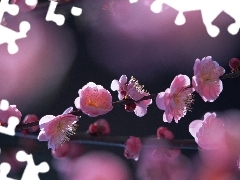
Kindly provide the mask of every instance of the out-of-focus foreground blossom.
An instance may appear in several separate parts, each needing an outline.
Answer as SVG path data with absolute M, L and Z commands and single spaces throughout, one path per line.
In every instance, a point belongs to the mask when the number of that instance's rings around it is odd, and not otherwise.
M 70 149 L 70 146 L 68 142 L 65 142 L 63 143 L 54 150 L 51 151 L 52 156 L 56 158 L 61 158 L 67 156 L 68 153 Z
M 182 155 L 181 154 L 179 149 L 172 149 L 166 141 L 162 140 L 155 139 L 149 138 L 151 139 L 145 139 L 147 140 L 143 143 L 143 147 L 139 158 L 137 169 L 137 175 L 139 180 L 189 180 L 190 178 L 191 171 L 191 167 L 190 160 L 186 157 Z
M 196 120 L 192 122 L 189 126 L 189 131 L 194 137 L 199 146 L 202 148 L 199 152 L 199 158 L 195 159 L 198 166 L 198 171 L 194 175 L 194 177 L 198 177 L 198 179 L 220 179 L 222 180 L 227 179 L 236 180 L 240 178 L 239 173 L 237 170 L 237 165 L 238 156 L 240 151 L 239 138 L 240 132 L 239 134 L 240 122 L 239 124 L 240 115 L 239 111 L 230 111 L 222 113 L 218 113 L 218 118 L 216 117 L 216 113 L 206 113 L 204 116 L 204 120 Z
M 70 160 L 66 158 L 62 159 L 55 159 L 54 162 L 56 168 L 61 174 L 61 180 L 116 180 L 131 180 L 132 178 L 129 169 L 122 159 L 111 153 L 98 151 L 93 151 L 95 152 L 90 152 L 77 158 L 73 159 Z
M 16 117 L 20 120 L 22 116 L 21 112 L 17 109 L 16 105 L 11 105 L 9 106 L 4 108 L 4 111 L 1 107 L 0 110 L 0 124 L 6 124 L 8 123 L 8 119 L 12 116 Z
M 104 119 L 100 119 L 95 122 L 89 125 L 89 127 L 88 132 L 93 135 L 109 135 L 110 133 L 110 127 L 108 121 Z
M 78 118 L 75 116 L 71 114 L 64 114 L 56 116 L 51 115 L 47 115 L 41 118 L 39 122 L 40 130 L 41 130 L 38 136 L 38 140 L 41 141 L 48 141 L 48 148 L 52 148 L 54 150 L 59 147 L 59 146 L 65 142 L 70 140 L 69 136 L 73 135 L 75 133 L 77 126 L 76 122 L 78 121 Z
M 192 78 L 192 82 L 193 86 L 195 89 L 200 95 L 205 102 L 207 101 L 211 102 L 215 101 L 223 89 L 223 85 L 221 80 L 218 78 L 221 76 L 225 73 L 225 70 L 215 61 L 213 61 L 211 56 L 207 56 L 202 59 L 203 60 L 196 59 L 194 66 L 194 75 Z
M 124 100 L 131 99 L 139 102 L 134 102 L 126 104 L 125 107 L 126 111 L 130 112 L 134 111 L 136 115 L 140 117 L 144 116 L 147 112 L 147 107 L 152 103 L 152 99 L 145 100 L 139 101 L 141 99 L 145 96 L 146 96 L 150 95 L 142 88 L 145 86 L 140 85 L 136 79 L 132 77 L 131 78 L 128 83 L 127 81 L 127 77 L 126 75 L 122 75 L 119 80 L 113 80 L 111 84 L 111 89 L 114 91 L 118 91 L 118 96 L 119 100 Z
M 134 159 L 136 161 L 138 160 L 140 152 L 142 148 L 142 144 L 141 139 L 137 137 L 131 136 L 125 143 L 125 145 L 124 156 L 129 159 Z
M 35 122 L 39 120 L 37 116 L 34 114 L 29 114 L 26 116 L 25 117 L 23 121 L 24 124 Z M 39 130 L 39 126 L 32 126 L 34 127 L 29 127 L 27 130 L 30 132 L 35 132 Z
M 194 90 L 193 88 L 189 87 L 190 85 L 190 80 L 188 76 L 179 74 L 181 75 L 176 76 L 172 82 L 170 88 L 165 89 L 165 92 L 161 92 L 157 95 L 156 99 L 156 103 L 158 108 L 165 111 L 163 115 L 163 121 L 165 122 L 169 122 L 169 123 L 174 119 L 176 123 L 180 120 L 180 118 L 185 116 L 187 111 L 188 110 L 189 110 L 192 103 L 193 103 L 193 99 L 192 94 Z
M 204 116 L 204 120 L 195 120 L 189 124 L 189 131 L 193 137 L 194 137 L 196 142 L 201 148 L 206 149 L 216 149 L 220 148 L 223 143 L 225 143 L 225 133 L 224 124 L 222 120 L 216 117 L 216 113 L 206 113 Z
M 105 89 L 100 85 L 96 85 L 95 83 L 91 82 L 90 82 L 84 86 L 83 87 L 83 88 L 78 91 L 79 97 L 78 96 L 75 100 L 75 105 L 77 109 L 81 109 L 83 113 L 84 113 L 91 117 L 94 117 L 105 114 L 112 110 L 112 97 L 109 91 Z
M 75 159 L 81 155 L 82 155 L 84 151 L 84 148 L 81 143 L 69 141 L 67 142 L 65 142 L 62 144 L 56 149 L 51 151 L 52 156 L 55 158 L 64 158 Z

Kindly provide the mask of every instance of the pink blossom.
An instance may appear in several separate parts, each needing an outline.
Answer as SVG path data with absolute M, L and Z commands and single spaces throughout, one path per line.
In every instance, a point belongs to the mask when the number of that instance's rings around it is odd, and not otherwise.
M 193 86 L 195 89 L 200 95 L 205 102 L 207 101 L 212 102 L 217 98 L 223 89 L 222 81 L 218 78 L 221 76 L 225 73 L 225 70 L 215 61 L 213 61 L 211 56 L 207 56 L 200 61 L 199 59 L 196 59 L 194 66 L 194 75 L 192 78 L 192 82 Z
M 100 85 L 96 85 L 95 83 L 91 82 L 90 82 L 84 86 L 83 87 L 83 88 L 79 90 L 79 98 L 78 96 L 75 100 L 75 105 L 77 109 L 81 109 L 83 113 L 84 113 L 91 117 L 96 117 L 96 116 L 105 114 L 112 110 L 112 97 L 109 91 L 105 89 Z
M 126 158 L 131 159 L 138 160 L 139 155 L 142 147 L 142 143 L 140 138 L 132 136 L 125 142 L 125 147 L 124 154 Z
M 74 124 L 78 121 L 77 117 L 71 114 L 64 114 L 56 116 L 51 115 L 47 115 L 41 118 L 39 122 L 40 130 L 41 130 L 38 136 L 38 140 L 41 141 L 48 141 L 48 148 L 52 148 L 54 150 L 59 147 L 59 146 L 65 142 L 70 140 L 69 136 L 73 135 L 75 133 L 77 126 L 77 124 Z
M 224 144 L 225 138 L 225 133 L 224 124 L 222 120 L 216 117 L 216 113 L 206 113 L 204 116 L 204 120 L 195 120 L 189 124 L 189 131 L 193 137 L 194 137 L 196 142 L 201 148 L 210 150 L 211 149 L 217 149 Z
M 37 116 L 34 114 L 29 114 L 26 116 L 25 117 L 23 121 L 24 124 L 35 122 L 39 120 Z M 27 130 L 30 132 L 35 132 L 39 130 L 39 127 L 37 126 L 32 126 L 34 127 L 29 127 Z
M 115 80 L 112 81 L 111 85 L 111 89 L 114 91 L 118 91 L 118 96 L 119 100 L 125 99 L 123 98 L 127 95 L 128 87 L 127 81 L 127 77 L 126 75 L 122 75 L 119 80 L 119 81 L 115 79 Z
M 171 122 L 174 117 L 175 122 L 177 123 L 180 118 L 185 116 L 188 109 L 189 111 L 190 107 L 190 106 L 193 102 L 192 93 L 194 89 L 190 87 L 190 80 L 188 76 L 184 75 L 179 75 L 174 78 L 174 79 L 171 84 L 170 88 L 166 88 L 165 92 L 161 92 L 157 95 L 156 99 L 156 103 L 159 109 L 164 110 L 163 119 L 164 122 Z
M 122 75 L 119 80 L 113 80 L 111 84 L 111 89 L 114 91 L 118 90 L 118 96 L 119 100 L 123 100 L 131 99 L 139 102 L 134 102 L 126 104 L 125 106 L 125 110 L 129 112 L 133 112 L 133 110 L 135 114 L 140 117 L 144 116 L 147 112 L 147 107 L 152 103 L 152 99 L 138 101 L 144 97 L 150 95 L 142 88 L 145 86 L 140 85 L 136 79 L 132 77 L 131 78 L 129 82 L 127 84 L 127 79 L 126 75 Z
M 16 105 L 11 105 L 6 109 L 8 110 L 4 110 L 0 109 L 0 124 L 6 124 L 8 123 L 8 119 L 12 116 L 16 117 L 20 120 L 22 116 L 21 112 L 17 109 Z
M 100 119 L 98 120 L 92 124 L 91 123 L 88 130 L 90 134 L 97 135 L 106 135 L 110 134 L 110 127 L 108 121 L 104 119 Z
M 138 81 L 134 78 L 132 76 L 128 83 L 127 81 L 127 77 L 126 75 L 122 75 L 119 80 L 119 81 L 115 79 L 115 80 L 112 81 L 111 85 L 111 89 L 114 91 L 118 91 L 118 96 L 119 100 L 128 99 L 132 99 L 136 101 L 137 101 L 144 97 L 145 96 L 149 95 L 148 92 L 147 94 L 143 88 L 143 86 L 139 85 Z

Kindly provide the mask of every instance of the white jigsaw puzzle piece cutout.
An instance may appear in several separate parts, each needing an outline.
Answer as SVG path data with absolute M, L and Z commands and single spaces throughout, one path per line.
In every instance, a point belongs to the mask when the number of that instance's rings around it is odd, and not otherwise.
M 11 167 L 10 164 L 9 164 L 5 162 L 4 162 L 0 164 L 0 179 L 3 180 L 17 180 L 12 178 L 7 177 L 7 175 L 10 171 Z
M 203 22 L 209 35 L 212 37 L 217 37 L 220 31 L 221 30 L 217 26 L 212 24 L 215 19 L 219 16 L 221 12 L 225 12 L 226 13 L 236 21 L 228 26 L 228 31 L 230 34 L 235 35 L 239 32 L 240 26 L 240 14 L 239 10 L 240 6 L 240 1 L 238 0 L 210 0 L 212 1 L 204 0 L 156 0 L 154 1 L 153 1 L 150 7 L 151 11 L 155 13 L 160 13 L 164 3 L 168 6 L 173 8 L 178 11 L 178 14 L 175 20 L 175 24 L 177 25 L 181 25 L 185 24 L 186 20 L 186 19 L 183 13 L 185 12 L 192 11 L 197 11 L 197 10 L 201 11 Z
M 30 180 L 28 179 L 36 180 L 40 180 L 38 173 L 44 173 L 48 172 L 50 168 L 47 162 L 42 162 L 38 165 L 35 165 L 32 154 L 27 154 L 26 152 L 22 151 L 18 151 L 16 155 L 16 159 L 21 162 L 27 162 L 27 164 L 23 173 L 21 180 Z
M 8 44 L 8 51 L 10 54 L 14 54 L 18 52 L 18 47 L 15 41 L 19 39 L 25 38 L 27 37 L 27 33 L 30 29 L 30 25 L 28 22 L 24 21 L 22 21 L 19 26 L 19 32 L 14 31 L 0 24 L 0 45 L 6 43 Z M 9 0 L 1 0 L 0 5 L 0 21 L 1 23 L 4 13 L 6 12 L 14 16 L 18 14 L 19 12 L 19 8 L 17 5 L 13 4 L 9 4 Z M 34 3 L 36 3 L 36 0 L 35 1 Z
M 47 13 L 45 20 L 46 18 L 46 21 L 52 21 L 54 22 L 59 26 L 63 25 L 65 21 L 65 17 L 63 15 L 59 14 L 55 14 L 55 10 L 57 6 L 58 2 L 52 1 L 50 0 L 50 3 Z
M 17 15 L 19 12 L 19 7 L 15 4 L 9 4 L 9 0 L 1 0 L 0 5 L 0 22 L 2 21 L 3 15 L 6 11 L 7 12 L 13 16 Z
M 0 133 L 6 134 L 7 135 L 14 136 L 15 134 L 15 129 L 18 124 L 19 124 L 20 120 L 16 117 L 13 116 L 9 118 L 8 121 L 8 125 L 7 127 L 1 126 L 0 127 Z
M 0 163 L 0 180 L 17 180 L 15 179 L 14 179 L 7 177 L 8 173 L 10 172 L 11 166 L 9 163 L 3 162 L 4 163 Z M 0 148 L 0 152 L 1 154 L 1 150 Z
M 1 26 L 0 24 L 0 44 L 7 43 L 8 43 L 8 50 L 10 54 L 14 54 L 18 52 L 18 46 L 17 46 L 15 41 L 19 39 L 25 38 L 27 37 L 27 33 L 30 29 L 30 24 L 28 22 L 24 21 L 20 23 L 19 30 L 21 31 L 17 32 L 12 30 L 4 26 Z
M 7 127 L 1 126 L 0 127 L 0 133 L 6 134 L 7 135 L 14 136 L 15 134 L 15 129 L 18 124 L 19 124 L 20 120 L 16 117 L 13 116 L 9 118 L 8 121 L 8 125 Z M 9 102 L 7 100 L 3 99 L 0 102 L 0 110 L 5 111 L 7 111 L 9 107 Z

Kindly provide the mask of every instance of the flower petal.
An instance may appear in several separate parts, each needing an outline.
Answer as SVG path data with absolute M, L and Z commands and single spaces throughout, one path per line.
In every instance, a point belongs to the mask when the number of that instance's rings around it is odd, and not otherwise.
M 114 91 L 118 91 L 120 89 L 120 85 L 119 81 L 115 79 L 115 80 L 112 81 L 111 85 L 111 89 Z
M 125 85 L 127 82 L 127 76 L 126 75 L 122 75 L 119 80 L 119 82 L 121 85 Z
M 40 129 L 43 129 L 49 122 L 55 118 L 55 116 L 51 115 L 46 115 L 40 119 L 39 124 Z
M 162 92 L 158 93 L 158 94 L 156 98 L 156 104 L 159 109 L 164 110 L 165 110 L 166 106 L 165 105 L 165 92 Z
M 189 125 L 189 131 L 192 136 L 196 139 L 197 138 L 196 135 L 200 128 L 201 126 L 202 128 L 202 125 L 203 121 L 201 120 L 196 120 L 192 121 Z
M 147 105 L 143 102 L 139 102 L 139 104 L 138 102 L 134 111 L 136 115 L 140 117 L 144 116 L 147 112 Z
M 43 130 L 41 131 L 40 132 L 37 139 L 40 141 L 48 141 L 47 135 L 46 137 L 44 130 L 43 132 Z

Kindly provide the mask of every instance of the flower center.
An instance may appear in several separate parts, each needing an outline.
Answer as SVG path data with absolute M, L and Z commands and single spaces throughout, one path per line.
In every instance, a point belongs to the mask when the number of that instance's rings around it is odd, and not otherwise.
M 64 122 L 59 122 L 56 128 L 56 132 L 57 134 L 61 134 L 62 135 L 62 139 L 60 143 L 59 143 L 60 145 L 67 141 L 71 140 L 70 139 L 69 137 L 73 135 L 74 135 L 78 125 L 76 124 L 71 124 L 66 126 L 68 127 L 64 127 Z
M 205 82 L 212 82 L 212 75 L 208 72 L 209 73 L 204 73 L 201 78 L 203 78 L 201 79 Z
M 178 94 L 174 94 L 173 97 L 174 102 L 177 106 L 178 105 L 180 101 L 179 98 L 180 98 Z
M 192 105 L 194 101 L 192 92 L 192 88 L 188 87 L 184 87 L 177 93 L 173 94 L 173 100 L 176 105 L 179 109 L 178 108 L 177 113 L 179 110 L 183 112 L 184 113 L 189 110 L 190 112 L 191 108 L 191 104 Z
M 93 100 L 89 99 L 86 104 L 87 106 L 91 106 L 97 108 L 107 109 L 108 108 L 106 100 L 103 99 L 105 98 L 100 98 L 96 100 Z
M 63 123 L 61 122 L 59 122 L 56 128 L 56 132 L 58 133 L 63 131 Z
M 92 106 L 97 108 L 98 107 L 96 102 L 89 100 L 88 101 L 87 105 Z

